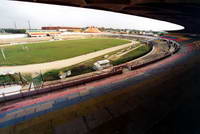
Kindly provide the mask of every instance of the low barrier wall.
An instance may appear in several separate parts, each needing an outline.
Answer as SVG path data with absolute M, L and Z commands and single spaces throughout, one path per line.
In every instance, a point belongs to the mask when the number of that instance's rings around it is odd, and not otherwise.
M 134 70 L 140 68 L 154 63 L 164 59 L 172 55 L 170 54 L 166 54 L 161 57 L 157 57 L 155 60 L 151 60 L 142 64 L 134 65 L 130 65 L 127 67 L 131 70 Z
M 22 38 L 27 37 L 27 34 L 10 34 L 6 35 L 0 35 L 0 39 L 9 39 L 18 38 Z
M 7 97 L 4 93 L 3 95 L 4 96 L 0 98 L 0 102 L 4 102 L 7 101 L 24 97 L 31 96 L 48 92 L 57 90 L 71 87 L 76 86 L 87 83 L 92 81 L 99 80 L 105 78 L 107 78 L 114 75 L 120 74 L 122 73 L 122 69 L 113 69 L 110 71 L 106 72 L 96 75 L 83 78 L 79 79 L 77 79 L 69 81 L 65 81 L 53 84 L 49 84 L 42 87 L 40 87 L 36 90 L 28 91 L 24 91 L 26 92 L 21 91 L 20 93 L 8 96 Z M 10 94 L 13 93 L 12 91 Z

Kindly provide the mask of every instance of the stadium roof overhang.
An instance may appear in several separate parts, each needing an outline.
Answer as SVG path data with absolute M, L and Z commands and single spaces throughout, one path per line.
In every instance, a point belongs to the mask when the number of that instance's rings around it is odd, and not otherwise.
M 34 2 L 41 3 L 53 4 L 62 5 L 75 6 L 79 7 L 88 8 L 99 9 L 111 11 L 118 12 L 146 17 L 157 19 L 174 23 L 184 26 L 185 28 L 184 32 L 195 33 L 200 33 L 200 0 L 17 0 L 20 1 Z

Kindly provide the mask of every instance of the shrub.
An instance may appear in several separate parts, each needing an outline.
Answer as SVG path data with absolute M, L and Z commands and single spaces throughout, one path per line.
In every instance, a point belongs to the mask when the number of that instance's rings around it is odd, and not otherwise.
M 44 74 L 43 75 L 44 81 L 49 81 L 61 79 L 59 77 L 59 70 L 53 70 L 48 72 Z

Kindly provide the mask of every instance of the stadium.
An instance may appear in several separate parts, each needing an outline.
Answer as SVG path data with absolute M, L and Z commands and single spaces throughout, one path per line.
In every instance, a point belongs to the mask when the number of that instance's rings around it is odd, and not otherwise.
M 2 45 L 1 50 L 3 50 L 2 53 L 1 63 L 2 67 L 0 69 L 3 74 L 12 74 L 17 75 L 15 76 L 7 76 L 7 80 L 2 78 L 2 83 L 4 86 L 9 85 L 24 83 L 32 84 L 34 79 L 42 77 L 44 81 L 50 81 L 59 79 L 59 74 L 66 74 L 67 70 L 71 72 L 70 76 L 74 76 L 86 73 L 95 72 L 95 70 L 103 70 L 104 68 L 98 69 L 100 68 L 93 69 L 94 63 L 98 61 L 105 60 L 109 60 L 110 64 L 109 67 L 121 64 L 142 56 L 150 52 L 152 47 L 144 42 L 139 41 L 138 37 L 131 37 L 123 35 L 101 34 L 86 34 L 75 34 L 67 35 L 67 38 L 74 38 L 69 40 L 64 40 L 65 36 L 61 37 L 59 41 L 53 40 L 32 43 L 28 44 L 22 43 L 11 45 Z M 18 78 L 23 77 L 23 80 Z M 21 73 L 18 77 L 17 74 Z M 70 53 L 73 51 L 75 53 Z M 31 83 L 30 78 L 32 81 Z
M 3 79 L 2 87 L 5 89 L 1 93 L 1 97 L 0 101 L 3 102 L 11 101 L 20 99 L 22 97 L 31 97 L 68 88 L 72 89 L 77 86 L 81 87 L 83 83 L 90 83 L 96 80 L 106 81 L 104 79 L 116 77 L 121 74 L 123 74 L 128 78 L 134 76 L 126 76 L 128 74 L 138 69 L 166 58 L 174 54 L 179 50 L 180 46 L 178 42 L 166 39 L 149 36 L 134 35 L 114 34 L 93 34 L 84 33 L 80 34 L 76 34 L 66 35 L 71 40 L 66 40 L 64 35 L 62 38 L 60 35 L 59 40 L 40 41 L 28 44 L 18 42 L 17 44 L 7 46 L 3 45 L 5 60 L 2 56 L 1 62 L 3 66 L 0 69 L 7 70 L 1 75 L 7 76 L 7 80 Z M 110 65 L 105 67 L 107 68 L 93 69 L 94 63 L 103 61 L 104 60 L 108 60 Z M 96 90 L 97 87 L 93 89 L 87 88 L 86 96 L 90 91 L 88 90 Z M 73 55 L 68 52 L 73 51 Z M 70 70 L 70 75 L 66 75 Z M 24 38 L 20 39 L 24 41 Z
M 159 131 L 156 124 L 165 120 L 167 116 L 178 104 L 184 92 L 184 84 L 189 87 L 184 81 L 188 80 L 195 75 L 192 68 L 199 64 L 199 50 L 200 48 L 199 37 L 194 37 L 190 34 L 170 33 L 166 33 L 161 35 L 152 33 L 138 34 L 132 34 L 125 32 L 103 32 L 96 27 L 91 26 L 85 29 L 77 27 L 55 26 L 42 27 L 40 30 L 27 30 L 25 34 L 0 36 L 0 133 L 11 133 L 15 134 L 28 133 L 28 134 L 43 133 L 92 134 L 130 133 L 134 133 L 139 134 L 143 133 L 150 134 Z M 64 4 L 54 2 L 54 4 Z

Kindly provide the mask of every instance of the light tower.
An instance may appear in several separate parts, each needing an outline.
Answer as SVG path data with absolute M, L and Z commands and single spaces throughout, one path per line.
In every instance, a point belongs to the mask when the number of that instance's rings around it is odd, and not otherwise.
M 17 29 L 17 25 L 15 21 L 14 24 L 14 28 Z
M 28 25 L 30 31 L 31 29 L 31 27 L 30 20 L 28 20 Z

